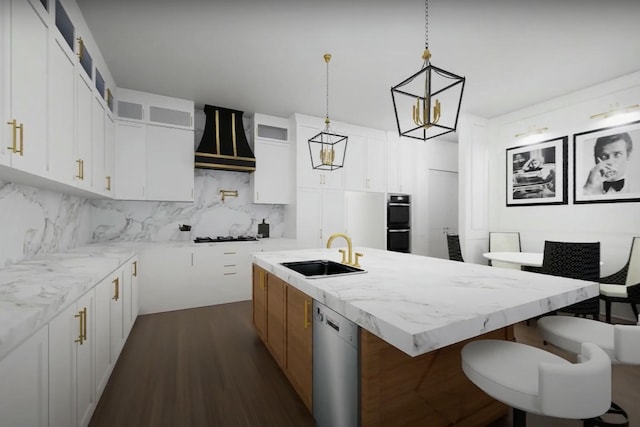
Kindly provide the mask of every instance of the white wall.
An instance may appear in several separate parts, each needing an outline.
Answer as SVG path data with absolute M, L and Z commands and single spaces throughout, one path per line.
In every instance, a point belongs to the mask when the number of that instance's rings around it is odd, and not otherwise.
M 627 261 L 632 236 L 640 236 L 640 202 L 583 204 L 573 204 L 573 134 L 610 126 L 610 121 L 591 119 L 591 115 L 610 110 L 612 106 L 623 107 L 638 103 L 640 99 L 640 71 L 633 74 L 490 120 L 490 134 L 487 140 L 488 170 L 488 231 L 520 231 L 523 251 L 543 251 L 544 240 L 585 241 L 600 241 L 603 264 L 601 270 L 603 276 L 616 271 Z M 506 207 L 506 148 L 524 145 L 521 139 L 514 137 L 518 133 L 544 127 L 548 128 L 548 132 L 534 137 L 526 142 L 542 141 L 568 135 L 568 205 Z M 465 191 L 467 197 L 474 192 L 472 181 L 467 179 Z M 636 141 L 632 155 L 640 156 L 640 141 Z M 640 112 L 626 117 L 626 122 L 640 119 Z M 472 180 L 482 182 L 481 171 Z M 623 309 L 622 313 L 626 318 L 627 313 Z

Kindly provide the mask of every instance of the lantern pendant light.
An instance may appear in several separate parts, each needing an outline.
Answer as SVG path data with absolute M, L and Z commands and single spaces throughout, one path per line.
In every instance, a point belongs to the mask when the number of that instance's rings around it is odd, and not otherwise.
M 429 50 L 428 29 L 428 0 L 425 0 L 425 49 L 422 55 L 423 63 L 422 68 L 417 72 L 391 88 L 391 92 L 399 135 L 421 140 L 426 140 L 452 132 L 456 130 L 465 82 L 465 78 L 442 69 L 431 64 L 431 54 Z
M 348 140 L 347 136 L 338 134 L 333 131 L 330 126 L 329 111 L 329 63 L 331 59 L 331 54 L 324 54 L 324 58 L 326 65 L 326 106 L 325 129 L 308 140 L 309 150 L 313 169 L 326 170 L 332 171 L 343 167 L 346 153 L 346 148 Z

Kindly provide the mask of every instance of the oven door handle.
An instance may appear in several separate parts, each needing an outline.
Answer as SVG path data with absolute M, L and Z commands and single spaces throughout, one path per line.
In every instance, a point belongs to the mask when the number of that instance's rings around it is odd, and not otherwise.
M 409 229 L 391 229 L 393 230 L 388 230 L 388 232 L 393 233 L 404 232 L 408 232 L 411 230 Z
M 388 203 L 388 206 L 405 206 L 409 207 L 411 205 L 408 203 Z

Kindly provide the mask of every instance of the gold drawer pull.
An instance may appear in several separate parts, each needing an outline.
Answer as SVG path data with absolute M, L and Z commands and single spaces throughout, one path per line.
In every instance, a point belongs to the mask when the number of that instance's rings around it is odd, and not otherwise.
M 116 278 L 111 282 L 115 285 L 114 294 L 113 300 L 118 301 L 119 297 L 119 278 L 120 277 Z
M 107 191 L 111 191 L 111 176 L 106 176 L 107 184 L 106 188 L 104 189 Z
M 83 333 L 84 328 L 83 327 L 83 320 L 84 316 L 83 315 L 83 311 L 79 311 L 78 314 L 74 315 L 75 318 L 79 318 L 79 331 L 78 338 L 73 341 L 76 342 L 82 345 L 84 340 Z
M 133 273 L 132 274 L 133 277 L 137 277 L 137 261 L 134 261 L 132 264 Z
M 311 326 L 311 323 L 309 319 L 309 313 L 310 301 L 306 300 L 304 302 L 304 328 L 306 329 Z

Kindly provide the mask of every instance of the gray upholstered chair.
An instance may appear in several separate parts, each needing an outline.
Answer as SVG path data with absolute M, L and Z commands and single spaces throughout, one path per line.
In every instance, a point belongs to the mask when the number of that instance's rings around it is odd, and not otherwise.
M 521 250 L 520 232 L 489 232 L 489 252 L 520 252 Z M 498 261 L 490 261 L 490 265 L 495 267 L 515 269 L 520 269 L 521 267 L 516 264 Z
M 637 304 L 640 304 L 640 298 L 633 298 L 628 292 L 628 287 L 635 285 L 640 285 L 640 237 L 634 237 L 632 241 L 629 258 L 624 267 L 615 273 L 606 277 L 600 278 L 600 298 L 605 301 L 605 314 L 607 323 L 611 323 L 611 306 L 613 302 L 620 303 L 629 303 L 636 318 L 639 314 Z
M 611 401 L 611 364 L 608 356 L 601 348 L 591 343 L 586 343 L 581 346 L 579 362 L 574 364 L 563 358 L 552 353 L 536 347 L 510 341 L 496 340 L 476 340 L 465 345 L 462 350 L 462 368 L 467 377 L 477 386 L 493 398 L 512 407 L 513 411 L 514 427 L 526 427 L 526 413 L 530 413 L 552 417 L 584 420 L 584 427 L 595 426 L 593 419 L 607 412 Z
M 563 316 L 549 316 L 538 320 L 537 327 L 544 341 L 571 353 L 578 354 L 583 343 L 588 342 L 595 344 L 605 351 L 613 364 L 640 365 L 640 326 L 632 325 L 613 325 L 598 321 L 582 318 Z M 595 425 L 614 426 L 629 426 L 628 417 L 625 411 L 619 406 L 612 402 L 608 412 L 623 420 L 615 423 L 609 422 L 599 422 Z

